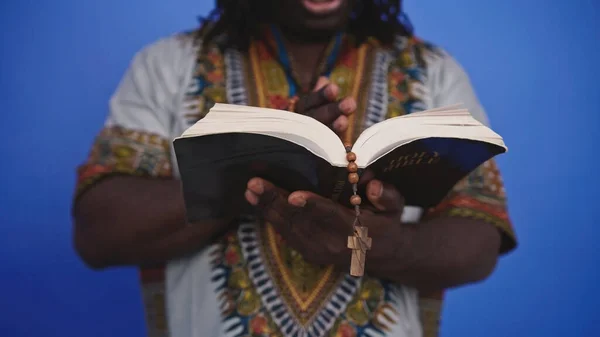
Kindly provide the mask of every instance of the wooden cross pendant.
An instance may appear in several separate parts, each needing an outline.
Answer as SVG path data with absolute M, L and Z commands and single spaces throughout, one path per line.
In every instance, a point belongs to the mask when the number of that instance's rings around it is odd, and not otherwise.
M 359 277 L 364 275 L 366 255 L 366 251 L 370 249 L 372 241 L 370 237 L 368 237 L 368 227 L 356 226 L 354 228 L 354 236 L 348 236 L 347 247 L 352 249 L 352 254 L 350 271 L 350 275 Z

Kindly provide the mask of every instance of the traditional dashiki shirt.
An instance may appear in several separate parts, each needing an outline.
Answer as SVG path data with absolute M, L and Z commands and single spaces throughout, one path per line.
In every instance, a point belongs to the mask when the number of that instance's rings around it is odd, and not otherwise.
M 439 328 L 443 293 L 419 294 L 415 289 L 368 276 L 357 279 L 336 271 L 330 266 L 311 265 L 286 245 L 269 224 L 260 224 L 248 217 L 238 228 L 194 255 L 172 261 L 164 268 L 140 270 L 149 337 L 326 336 L 389 336 L 406 337 L 437 336 Z M 165 38 L 146 47 L 136 55 L 110 103 L 110 112 L 104 127 L 97 137 L 87 162 L 79 168 L 77 197 L 101 179 L 115 173 L 149 177 L 179 177 L 170 142 L 206 114 L 215 102 L 285 109 L 288 100 L 297 90 L 265 46 L 267 42 L 286 61 L 283 46 L 276 35 L 265 41 L 252 43 L 247 54 L 221 48 L 219 42 L 202 46 L 195 32 Z M 343 139 L 352 141 L 365 128 L 384 119 L 426 109 L 462 102 L 476 118 L 487 124 L 487 119 L 461 66 L 444 50 L 416 38 L 398 37 L 393 46 L 382 47 L 373 39 L 358 45 L 350 36 L 339 36 L 329 48 L 329 61 L 333 62 L 329 78 L 341 88 L 341 97 L 354 96 L 359 106 Z M 484 164 L 458 184 L 439 206 L 429 211 L 407 206 L 402 221 L 413 222 L 432 217 L 460 217 L 481 219 L 497 227 L 502 234 L 502 253 L 514 249 L 516 242 L 507 212 L 504 190 L 498 169 L 493 160 Z

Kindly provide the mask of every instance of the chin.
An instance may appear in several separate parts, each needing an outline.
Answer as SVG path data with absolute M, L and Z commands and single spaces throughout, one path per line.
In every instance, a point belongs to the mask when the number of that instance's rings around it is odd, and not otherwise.
M 311 17 L 310 15 L 307 19 L 307 26 L 321 27 L 338 28 L 342 27 L 349 21 L 351 12 L 351 8 L 347 7 L 343 7 L 338 11 L 329 15 L 317 16 Z
M 280 0 L 278 8 L 279 23 L 289 29 L 302 34 L 316 37 L 340 30 L 345 26 L 349 18 L 351 11 L 351 0 Z

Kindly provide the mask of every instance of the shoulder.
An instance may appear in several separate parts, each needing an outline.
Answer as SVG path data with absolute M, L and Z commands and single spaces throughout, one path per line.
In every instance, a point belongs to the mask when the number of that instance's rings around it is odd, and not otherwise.
M 397 37 L 393 50 L 395 56 L 394 65 L 390 70 L 400 69 L 409 82 L 406 87 L 410 90 L 409 96 L 424 103 L 423 108 L 434 108 L 448 105 L 461 104 L 467 108 L 476 119 L 485 124 L 489 123 L 485 112 L 477 97 L 467 73 L 459 62 L 445 49 L 428 41 L 415 37 Z
M 395 59 L 394 63 L 402 67 L 413 69 L 422 73 L 427 81 L 434 79 L 442 75 L 448 76 L 452 78 L 458 78 L 466 75 L 465 71 L 459 63 L 447 50 L 440 46 L 417 37 L 411 37 L 397 36 L 393 46 L 391 48 Z
M 410 53 L 415 58 L 417 63 L 422 67 L 425 74 L 425 78 L 427 82 L 433 82 L 444 77 L 445 80 L 460 80 L 468 76 L 460 63 L 456 60 L 452 54 L 442 47 L 429 41 L 415 37 L 411 38 L 399 38 L 399 42 L 397 46 L 403 54 Z
M 186 32 L 160 38 L 141 47 L 132 57 L 123 78 L 115 95 L 115 99 L 137 95 L 145 97 L 165 106 L 170 106 L 177 103 L 181 93 L 190 81 L 197 53 L 199 47 L 193 32 Z
M 136 52 L 131 61 L 129 67 L 132 72 L 140 71 L 154 73 L 163 77 L 163 79 L 168 80 L 172 77 L 178 79 L 188 71 L 193 64 L 197 50 L 200 47 L 195 36 L 194 32 L 183 32 L 163 37 L 143 46 Z
M 428 41 L 415 37 L 410 37 L 398 36 L 391 48 L 393 69 L 400 68 L 412 75 L 413 79 L 429 87 L 433 86 L 435 90 L 436 85 L 440 80 L 449 81 L 460 80 L 467 76 L 462 67 L 450 53 L 441 47 Z
M 484 110 L 477 97 L 469 76 L 462 65 L 452 54 L 442 47 L 425 40 L 413 37 L 414 38 L 400 38 L 396 48 L 401 59 L 412 60 L 412 66 L 422 75 L 420 79 L 424 87 L 424 92 L 430 108 L 456 104 L 463 104 L 471 113 L 476 119 L 485 124 L 489 123 Z M 407 61 L 401 61 L 405 65 Z
M 162 119 L 161 124 L 165 124 L 168 114 L 176 110 L 178 104 L 183 91 L 191 75 L 193 68 L 196 48 L 193 37 L 187 33 L 183 33 L 161 38 L 140 48 L 132 57 L 125 73 L 122 77 L 118 86 L 110 99 L 111 111 L 111 120 L 119 120 L 125 124 L 132 123 L 142 115 L 147 116 L 154 115 L 154 118 Z

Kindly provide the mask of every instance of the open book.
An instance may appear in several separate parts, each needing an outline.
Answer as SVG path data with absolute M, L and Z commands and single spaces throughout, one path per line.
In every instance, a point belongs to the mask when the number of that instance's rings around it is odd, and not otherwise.
M 247 181 L 256 176 L 264 178 L 289 191 L 309 190 L 346 204 L 352 189 L 347 180 L 346 150 L 339 136 L 329 128 L 313 118 L 287 111 L 216 103 L 207 115 L 174 140 L 174 147 L 182 182 L 189 222 L 226 215 L 228 206 L 242 199 Z M 482 163 L 507 150 L 502 137 L 473 118 L 468 111 L 457 105 L 414 113 L 386 120 L 365 129 L 352 146 L 360 173 L 366 169 L 376 178 L 395 185 L 404 197 L 407 205 L 429 207 L 438 204 L 455 184 Z

